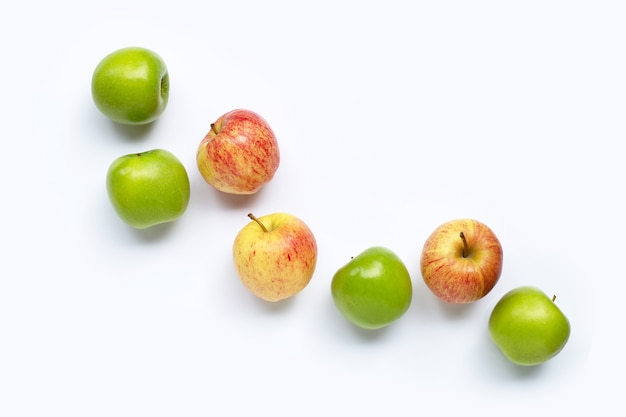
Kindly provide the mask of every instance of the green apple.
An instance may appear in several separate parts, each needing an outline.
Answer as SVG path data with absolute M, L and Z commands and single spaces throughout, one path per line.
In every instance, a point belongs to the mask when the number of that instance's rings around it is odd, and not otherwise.
M 107 172 L 106 183 L 109 198 L 113 207 L 121 219 L 134 228 L 143 229 L 162 223 L 174 221 L 186 211 L 190 197 L 190 185 L 187 171 L 179 159 L 170 152 L 160 149 L 153 150 L 121 156 L 112 162 Z
M 139 47 L 127 47 L 115 51 L 104 57 L 96 67 L 93 73 L 91 87 L 93 100 L 98 109 L 105 115 L 114 121 L 122 124 L 141 125 L 149 123 L 155 120 L 162 114 L 166 107 L 169 95 L 169 74 L 166 65 L 161 57 L 153 51 Z
M 382 247 L 371 247 L 354 257 L 337 271 L 332 279 L 331 286 L 332 297 L 337 308 L 350 322 L 359 327 L 367 329 L 376 329 L 384 327 L 399 319 L 409 308 L 412 298 L 412 282 L 408 271 L 405 265 L 399 257 L 389 249 Z
M 524 286 L 512 290 L 505 294 L 494 307 L 488 322 L 488 327 L 491 338 L 509 360 L 519 365 L 530 366 L 543 363 L 555 356 L 565 347 L 570 335 L 570 324 L 568 319 L 555 303 L 555 297 L 549 298 L 544 292 L 534 287 Z

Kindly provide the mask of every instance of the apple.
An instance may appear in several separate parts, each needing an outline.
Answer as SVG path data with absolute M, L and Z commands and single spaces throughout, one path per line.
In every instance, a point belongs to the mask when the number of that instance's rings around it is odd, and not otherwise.
M 516 364 L 524 366 L 531 366 L 543 363 L 557 355 L 565 347 L 570 335 L 570 324 L 568 319 L 555 303 L 555 297 L 550 298 L 543 292 L 537 288 L 529 286 L 522 286 L 508 292 L 497 302 L 489 318 L 488 327 L 491 338 L 509 360 Z
M 234 241 L 232 250 L 235 269 L 241 281 L 248 290 L 261 299 L 271 302 L 275 302 L 292 297 L 305 288 L 309 283 L 315 271 L 317 259 L 317 244 L 314 235 L 305 222 L 292 214 L 279 212 L 266 215 L 258 218 L 252 214 L 247 215 L 252 220 L 239 231 Z
M 143 125 L 154 121 L 162 114 L 166 107 L 169 95 L 169 74 L 166 65 L 161 57 L 149 49 L 138 47 L 128 47 L 111 52 L 100 61 L 93 72 L 91 86 L 93 100 L 97 108 L 110 119 L 121 124 L 136 125 Z
M 187 171 L 178 158 L 168 151 L 161 149 L 154 149 L 144 152 L 140 152 L 121 156 L 113 161 L 108 170 L 106 178 L 106 185 L 109 198 L 114 209 L 122 220 L 134 228 L 143 229 L 162 223 L 174 221 L 186 211 L 190 197 L 190 185 Z
M 256 113 L 245 109 L 237 109 L 224 114 L 211 124 L 211 128 L 199 145 L 197 152 L 197 165 L 200 173 L 206 182 L 224 193 L 246 195 L 253 194 L 272 179 L 280 164 L 280 154 L 277 140 L 273 131 L 265 119 Z
M 389 325 L 405 314 L 409 307 L 412 300 L 412 282 L 408 271 L 402 260 L 392 251 L 384 247 L 370 247 L 351 259 L 334 274 L 331 283 L 331 292 L 334 303 L 343 316 L 354 325 L 366 329 L 378 329 Z
M 502 247 L 497 237 L 489 227 L 483 223 L 473 219 L 457 219 L 445 223 L 436 228 L 427 239 L 422 250 L 420 262 L 420 270 L 425 283 L 436 296 L 446 302 L 456 304 L 469 303 L 479 300 L 491 291 L 500 278 L 503 262 L 503 252 Z

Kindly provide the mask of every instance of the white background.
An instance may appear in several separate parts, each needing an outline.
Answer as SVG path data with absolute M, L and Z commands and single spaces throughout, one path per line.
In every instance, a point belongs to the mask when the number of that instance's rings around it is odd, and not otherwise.
M 483 415 L 570 415 L 577 411 L 605 415 L 621 406 L 623 366 L 623 261 L 625 244 L 623 139 L 626 133 L 626 3 L 619 1 L 345 1 L 141 1 L 75 2 L 15 1 L 0 14 L 2 114 L 0 309 L 0 416 L 408 415 L 476 413 Z M 293 299 L 276 305 L 259 301 L 240 284 L 232 266 L 230 245 L 251 211 L 258 215 L 287 210 L 306 221 L 318 239 L 319 261 L 310 285 Z M 419 254 L 426 238 L 441 222 L 471 216 L 488 224 L 500 238 L 505 252 L 504 272 L 494 291 L 468 307 L 444 305 L 427 290 L 419 273 Z M 274 180 L 254 197 L 223 196 L 202 181 L 195 165 L 196 148 L 216 117 L 239 106 L 257 111 L 271 123 L 281 145 L 282 161 Z M 119 155 L 156 148 L 167 148 L 182 160 L 190 174 L 192 195 L 187 213 L 174 224 L 137 232 L 120 221 L 107 201 L 104 180 L 108 165 Z M 412 275 L 415 296 L 409 312 L 393 325 L 379 332 L 358 331 L 339 314 L 329 297 L 332 274 L 352 256 L 372 245 L 388 246 L 404 260 Z M 113 50 L 132 45 L 148 47 L 163 56 L 171 75 L 171 97 L 164 115 L 150 127 L 128 128 L 114 125 L 98 112 L 90 98 L 91 73 L 101 58 Z M 560 355 L 542 366 L 522 369 L 507 362 L 487 336 L 486 323 L 492 307 L 507 290 L 528 283 L 554 295 L 573 325 L 570 341 Z

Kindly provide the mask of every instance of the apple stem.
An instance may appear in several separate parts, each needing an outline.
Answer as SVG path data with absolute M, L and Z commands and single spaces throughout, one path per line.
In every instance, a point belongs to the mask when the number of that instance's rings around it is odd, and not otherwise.
M 556 295 L 553 295 L 552 300 L 553 303 L 556 299 Z
M 264 225 L 258 218 L 251 213 L 249 213 L 248 216 L 251 220 L 255 221 L 256 223 L 260 225 L 260 226 L 264 232 L 268 232 L 267 228 Z
M 465 236 L 463 232 L 460 232 L 460 235 L 459 235 L 463 243 L 463 248 L 462 255 L 464 258 L 467 257 L 467 251 L 468 247 L 467 242 Z
M 215 123 L 211 123 L 210 127 L 212 131 L 216 134 L 218 134 L 219 133 L 215 127 Z

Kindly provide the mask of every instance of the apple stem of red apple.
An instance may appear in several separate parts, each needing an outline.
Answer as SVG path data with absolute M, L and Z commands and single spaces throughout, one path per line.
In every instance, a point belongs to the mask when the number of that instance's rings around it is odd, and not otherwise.
M 264 225 L 258 218 L 251 213 L 250 214 L 249 212 L 248 217 L 254 221 L 258 224 L 259 224 L 262 229 L 264 232 L 268 232 L 267 228 Z
M 463 232 L 460 232 L 460 235 L 459 235 L 463 243 L 463 248 L 462 255 L 464 258 L 467 257 L 467 251 L 468 247 L 467 242 L 465 236 Z
M 215 124 L 213 123 L 211 123 L 210 127 L 212 131 L 216 134 L 218 134 L 219 133 L 215 127 Z

